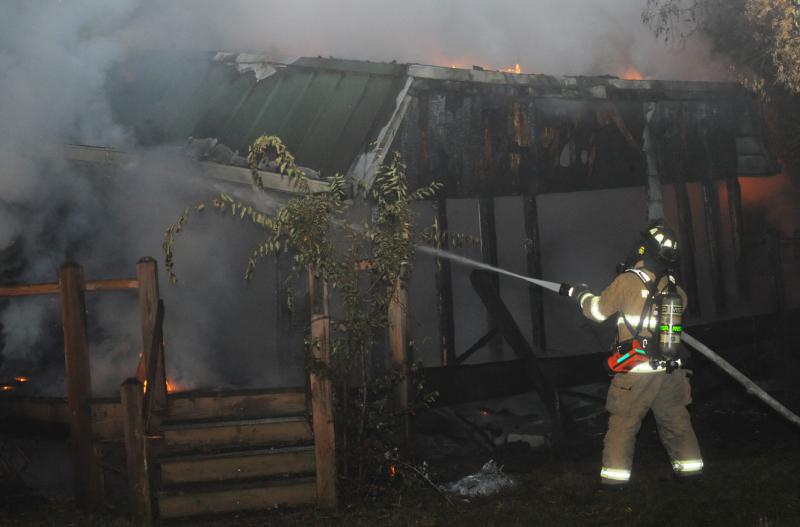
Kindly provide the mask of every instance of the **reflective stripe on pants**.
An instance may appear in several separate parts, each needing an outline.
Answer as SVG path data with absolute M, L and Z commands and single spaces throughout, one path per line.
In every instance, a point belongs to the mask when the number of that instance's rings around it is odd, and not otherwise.
M 626 469 L 616 469 L 607 467 L 603 467 L 600 474 L 603 479 L 609 482 L 614 483 L 624 483 L 629 481 L 631 475 L 631 471 Z
M 669 374 L 662 372 L 617 374 L 612 381 L 607 398 L 606 408 L 610 413 L 608 430 L 604 439 L 603 466 L 617 470 L 631 471 L 636 438 L 644 416 L 652 409 L 655 416 L 659 435 L 673 463 L 674 471 L 680 475 L 698 474 L 702 469 L 702 459 L 686 405 L 691 401 L 689 383 L 686 370 L 681 369 Z
M 689 460 L 673 460 L 672 465 L 675 473 L 681 475 L 693 475 L 702 472 L 703 466 L 704 465 L 702 459 L 693 459 Z

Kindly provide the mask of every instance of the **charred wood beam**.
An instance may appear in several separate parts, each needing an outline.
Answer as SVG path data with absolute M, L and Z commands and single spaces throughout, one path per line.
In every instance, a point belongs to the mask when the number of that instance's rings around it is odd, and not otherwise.
M 717 313 L 723 313 L 727 310 L 723 278 L 723 271 L 720 250 L 720 214 L 718 193 L 714 181 L 708 179 L 702 182 L 702 194 L 704 206 L 704 217 L 711 275 L 711 287 Z
M 656 160 L 655 147 L 650 128 L 650 123 L 656 110 L 656 104 L 653 102 L 646 102 L 643 106 L 645 124 L 642 137 L 642 150 L 644 157 L 646 174 L 647 190 L 647 204 L 648 222 L 664 218 L 663 197 L 661 181 Z M 627 134 L 634 147 L 636 145 L 629 133 Z M 623 119 L 617 119 L 617 122 L 622 122 L 624 127 Z
M 770 230 L 768 234 L 769 242 L 770 261 L 773 267 L 772 272 L 775 303 L 775 310 L 780 316 L 785 310 L 786 305 L 785 298 L 785 283 L 783 275 L 783 266 L 780 242 L 780 233 L 774 230 Z
M 480 236 L 480 241 L 482 257 L 483 262 L 496 267 L 498 263 L 495 210 L 494 199 L 490 197 L 478 199 Z M 490 360 L 495 361 L 502 360 L 502 343 L 498 340 L 492 340 L 489 342 L 490 350 Z M 487 311 L 487 323 L 488 327 L 496 327 L 497 323 L 493 314 L 491 311 Z M 500 283 L 499 276 L 494 273 L 491 277 L 493 286 L 499 293 Z M 457 359 L 457 363 L 462 362 Z
M 456 358 L 455 364 L 460 365 L 476 352 L 484 347 L 488 343 L 493 340 L 500 330 L 496 327 L 494 327 L 471 346 L 464 352 Z
M 455 346 L 455 335 L 453 309 L 452 276 L 451 265 L 448 259 L 436 258 L 435 279 L 437 294 L 437 309 L 439 322 L 440 347 L 443 366 L 456 364 Z M 446 198 L 438 198 L 434 204 L 434 216 L 436 236 L 435 244 L 438 249 L 448 250 L 449 246 L 446 236 L 448 226 Z
M 674 184 L 679 223 L 679 229 L 683 247 L 681 251 L 683 255 L 681 259 L 683 285 L 690 300 L 688 309 L 690 313 L 700 315 L 701 309 L 698 294 L 697 272 L 695 261 L 696 246 L 695 241 L 693 220 L 686 184 L 680 181 Z
M 523 203 L 524 224 L 526 243 L 526 263 L 528 275 L 532 277 L 541 277 L 541 247 L 538 228 L 538 213 L 535 195 L 525 195 Z M 542 354 L 546 354 L 546 344 L 544 315 L 543 292 L 539 287 L 529 287 L 529 294 L 530 312 L 533 341 L 535 346 Z
M 727 178 L 726 182 L 727 186 L 729 211 L 734 255 L 734 267 L 737 280 L 739 297 L 743 299 L 748 299 L 749 293 L 747 274 L 744 267 L 744 246 L 743 242 L 744 232 L 743 217 L 741 195 L 741 190 L 737 176 L 732 176 Z
M 553 423 L 552 433 L 554 444 L 560 444 L 563 439 L 562 411 L 557 391 L 546 376 L 540 367 L 531 345 L 528 343 L 496 289 L 493 288 L 490 278 L 490 274 L 484 271 L 475 270 L 470 273 L 470 280 L 473 287 L 489 311 L 495 313 L 502 335 L 517 356 L 525 361 L 525 371 L 545 403 Z
M 463 365 L 448 368 L 440 367 L 425 368 L 422 372 L 427 388 L 434 390 L 440 394 L 432 406 L 444 406 L 514 395 L 530 391 L 530 380 L 525 370 L 524 359 L 491 363 Z M 773 313 L 686 327 L 686 331 L 710 346 L 727 349 L 734 354 L 725 357 L 737 364 L 746 360 L 746 355 L 752 356 L 752 348 L 741 343 L 771 341 L 781 332 L 781 319 Z M 570 388 L 587 384 L 608 382 L 608 375 L 604 366 L 604 353 L 595 353 L 560 357 L 538 358 L 538 363 L 545 376 L 563 393 Z M 800 337 L 800 308 L 785 311 L 782 335 L 791 338 Z M 697 359 L 702 361 L 702 357 L 692 357 L 693 370 Z M 717 370 L 715 366 L 709 365 L 709 369 Z

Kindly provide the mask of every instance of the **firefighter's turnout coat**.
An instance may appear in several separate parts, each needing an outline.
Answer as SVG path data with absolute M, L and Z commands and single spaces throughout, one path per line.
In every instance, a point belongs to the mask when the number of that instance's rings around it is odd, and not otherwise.
M 681 368 L 669 373 L 662 364 L 655 368 L 647 362 L 636 366 L 628 373 L 617 373 L 613 378 L 607 395 L 606 408 L 610 413 L 608 430 L 604 440 L 602 482 L 610 484 L 625 484 L 630 478 L 636 437 L 643 419 L 649 410 L 653 411 L 661 439 L 671 459 L 674 472 L 679 476 L 698 475 L 702 470 L 703 465 L 698 444 L 686 406 L 691 402 L 689 371 Z M 641 260 L 634 268 L 618 275 L 614 281 L 599 295 L 588 294 L 581 298 L 581 309 L 587 318 L 599 322 L 616 315 L 620 343 L 634 338 L 627 326 L 637 327 L 649 294 L 648 288 L 656 278 L 654 273 L 644 268 Z M 639 337 L 646 340 L 656 337 L 656 318 L 649 316 L 642 324 Z M 667 285 L 667 278 L 662 276 L 657 291 L 663 291 Z M 684 290 L 677 288 L 685 309 L 687 299 Z M 658 346 L 653 339 L 653 348 Z

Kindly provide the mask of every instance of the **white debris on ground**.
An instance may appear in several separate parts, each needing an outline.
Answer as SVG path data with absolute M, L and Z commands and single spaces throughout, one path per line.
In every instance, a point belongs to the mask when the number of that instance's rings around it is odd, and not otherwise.
M 516 483 L 514 479 L 502 472 L 502 467 L 498 467 L 494 460 L 489 460 L 477 473 L 468 475 L 454 482 L 445 485 L 444 489 L 448 492 L 454 493 L 466 497 L 488 496 L 499 492 L 504 489 L 513 487 Z

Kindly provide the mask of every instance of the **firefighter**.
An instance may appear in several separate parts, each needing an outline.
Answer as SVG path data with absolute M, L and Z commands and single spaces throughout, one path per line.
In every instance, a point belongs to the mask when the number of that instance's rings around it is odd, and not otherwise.
M 592 294 L 586 285 L 572 286 L 566 294 L 575 299 L 586 317 L 599 323 L 612 316 L 617 316 L 617 341 L 612 355 L 608 360 L 609 369 L 614 373 L 607 396 L 606 408 L 610 414 L 602 458 L 601 482 L 606 485 L 625 485 L 630 479 L 636 437 L 643 419 L 651 409 L 654 413 L 660 438 L 671 460 L 675 476 L 682 479 L 693 479 L 702 473 L 703 463 L 697 441 L 686 406 L 691 402 L 689 370 L 684 369 L 681 357 L 664 345 L 665 336 L 660 331 L 673 329 L 680 331 L 679 323 L 672 327 L 659 322 L 659 307 L 666 316 L 671 308 L 660 304 L 672 290 L 676 306 L 675 313 L 680 316 L 680 301 L 685 310 L 687 299 L 684 291 L 678 287 L 672 271 L 678 260 L 678 244 L 674 233 L 661 220 L 648 226 L 618 277 L 599 295 Z M 666 336 L 675 344 L 675 334 Z

